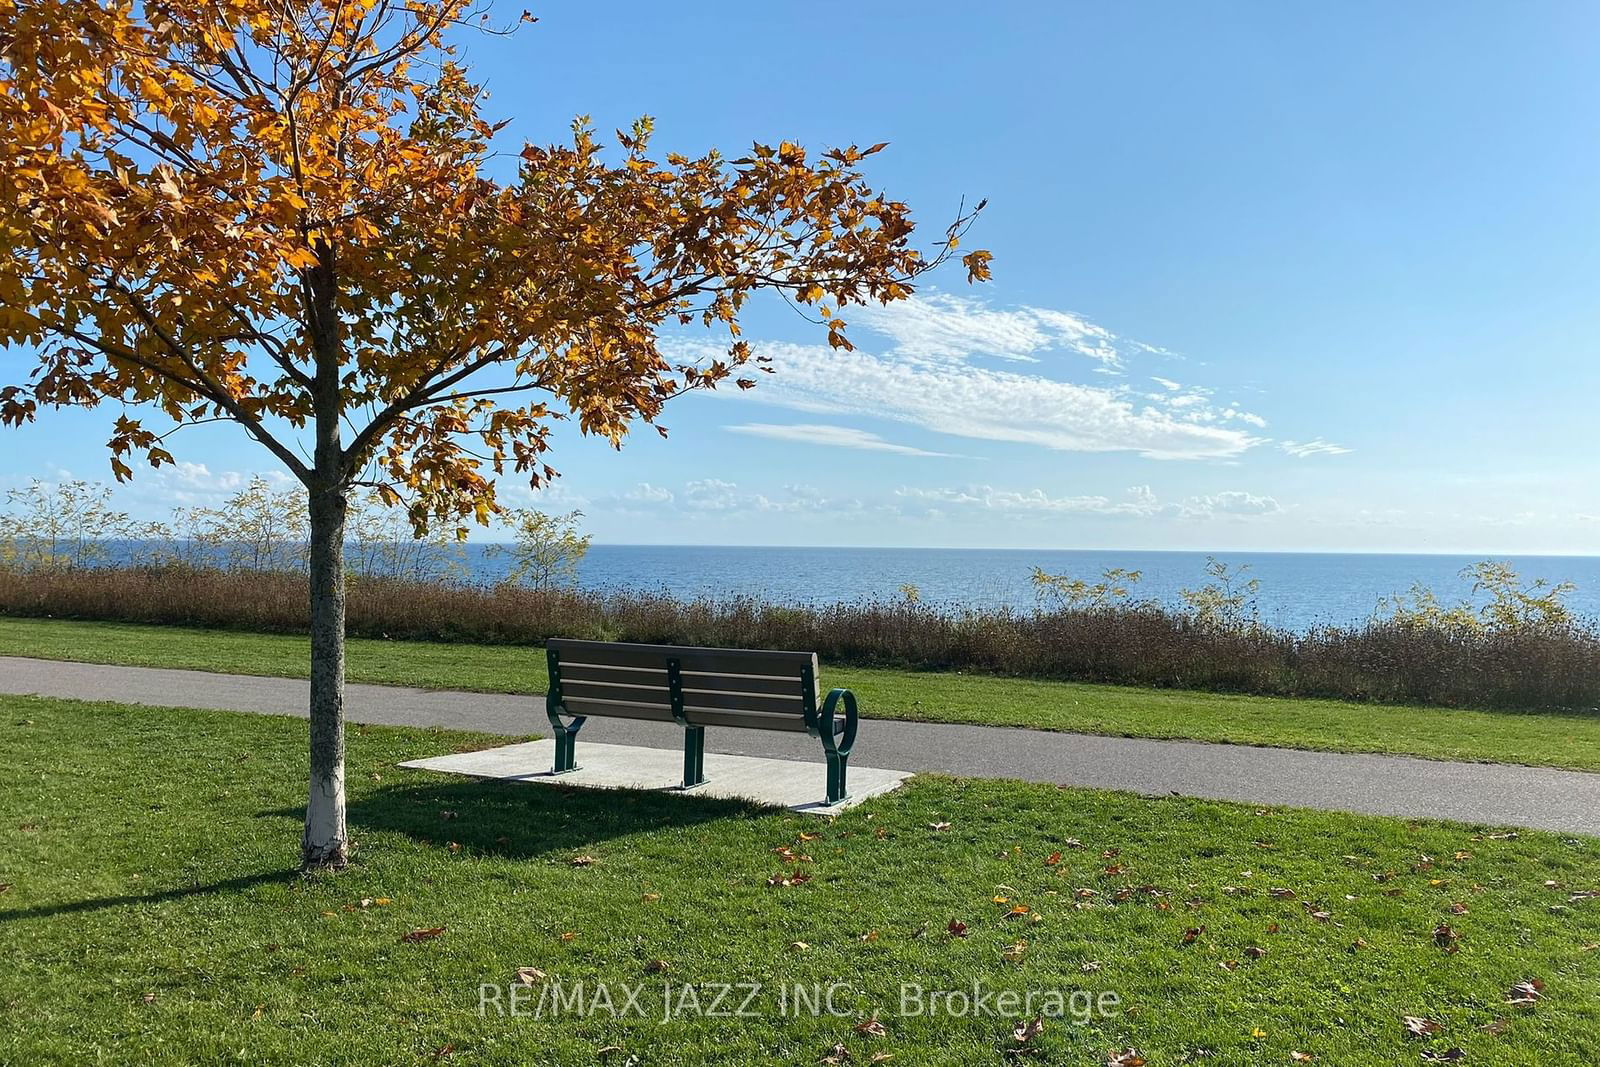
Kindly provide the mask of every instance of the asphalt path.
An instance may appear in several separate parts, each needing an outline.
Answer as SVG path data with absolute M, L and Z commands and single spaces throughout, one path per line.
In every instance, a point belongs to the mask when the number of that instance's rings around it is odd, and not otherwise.
M 1115 737 L 1001 727 L 864 720 L 852 762 L 856 765 L 959 776 L 1018 779 L 1043 783 L 1409 817 L 1441 818 L 1488 826 L 1515 826 L 1600 835 L 1600 774 L 1512 765 L 1450 762 L 1392 756 L 1317 752 L 1238 745 Z M 305 680 L 0 657 L 0 693 L 31 694 L 85 700 L 218 709 L 306 717 L 309 685 Z M 453 728 L 516 736 L 549 733 L 541 697 L 349 684 L 346 691 L 347 719 L 356 723 Z M 821 762 L 820 745 L 805 735 L 714 727 L 706 732 L 707 748 L 716 752 Z M 678 748 L 682 732 L 674 724 L 591 718 L 582 728 L 577 745 L 595 742 Z

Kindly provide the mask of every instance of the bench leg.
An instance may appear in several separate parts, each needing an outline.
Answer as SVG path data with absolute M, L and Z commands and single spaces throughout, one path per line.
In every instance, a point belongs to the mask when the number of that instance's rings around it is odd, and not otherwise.
M 827 788 L 826 803 L 830 805 L 840 802 L 848 797 L 846 777 L 849 752 L 830 751 L 826 753 L 827 769 Z
M 558 714 L 552 711 L 549 715 L 554 743 L 554 761 L 552 774 L 568 773 L 578 769 L 575 759 L 575 745 L 576 737 L 585 720 L 582 716 L 574 717 L 570 722 L 563 722 Z
M 846 778 L 848 761 L 856 738 L 858 719 L 855 696 L 849 689 L 837 688 L 830 692 L 811 726 L 813 735 L 819 737 L 824 748 L 827 768 L 827 782 L 826 805 L 834 805 L 848 798 Z M 845 713 L 842 736 L 835 733 L 835 714 L 841 702 Z
M 577 769 L 575 761 L 575 746 L 576 734 L 564 731 L 555 738 L 555 755 L 553 773 L 558 774 L 570 772 Z
M 705 728 L 701 726 L 685 726 L 684 731 L 685 741 L 682 788 L 687 789 L 705 783 L 704 766 L 704 742 Z

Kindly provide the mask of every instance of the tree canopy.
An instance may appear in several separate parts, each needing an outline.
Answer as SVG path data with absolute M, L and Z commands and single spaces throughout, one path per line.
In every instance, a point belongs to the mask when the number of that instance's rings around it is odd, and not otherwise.
M 976 211 L 961 211 L 929 253 L 913 246 L 910 209 L 867 185 L 860 165 L 884 145 L 811 153 L 795 143 L 757 144 L 739 158 L 651 154 L 651 121 L 642 118 L 606 148 L 585 119 L 574 122 L 570 142 L 515 148 L 515 176 L 497 181 L 496 134 L 505 126 L 482 115 L 484 94 L 454 52 L 461 32 L 510 33 L 462 0 L 212 0 L 202 3 L 161 0 L 0 0 L 0 344 L 30 348 L 39 358 L 27 380 L 0 388 L 0 421 L 17 425 L 53 405 L 126 404 L 109 443 L 116 477 L 130 477 L 135 460 L 169 463 L 172 429 L 218 419 L 238 422 L 309 487 L 367 484 L 410 507 L 413 520 L 484 518 L 496 508 L 493 475 L 516 471 L 537 484 L 554 473 L 544 459 L 553 416 L 619 443 L 633 421 L 654 422 L 669 397 L 732 379 L 747 388 L 762 361 L 739 336 L 739 316 L 756 290 L 773 290 L 826 327 L 831 345 L 848 347 L 843 308 L 907 297 L 918 275 L 952 257 Z M 662 348 L 660 329 L 698 323 L 727 333 L 721 358 L 683 363 Z M 296 435 L 332 409 L 348 433 L 309 452 Z M 988 252 L 961 255 L 970 279 L 988 277 Z

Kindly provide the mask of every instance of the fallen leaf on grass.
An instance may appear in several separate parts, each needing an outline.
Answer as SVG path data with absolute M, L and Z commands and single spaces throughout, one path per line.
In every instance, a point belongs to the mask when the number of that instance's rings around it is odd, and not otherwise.
M 1291 1062 L 1300 1063 L 1306 1063 L 1313 1062 L 1315 1058 L 1313 1054 L 1297 1051 L 1291 1051 L 1290 1056 Z
M 807 942 L 801 941 L 795 941 L 790 943 L 789 948 L 795 951 L 805 951 L 811 947 Z
M 575 940 L 577 936 L 576 932 L 569 931 L 559 934 L 559 940 L 565 943 L 569 943 Z
M 952 824 L 948 822 L 933 822 L 926 825 L 930 828 L 935 831 L 941 832 L 949 830 Z
M 153 1004 L 156 999 L 156 993 L 152 991 L 143 994 L 142 998 L 142 1002 L 147 1005 Z
M 810 881 L 812 876 L 808 872 L 798 870 L 788 875 L 781 873 L 770 876 L 767 880 L 767 886 L 774 886 L 791 887 L 804 884 Z
M 547 976 L 545 972 L 535 967 L 519 967 L 516 972 L 516 983 L 525 986 L 532 986 L 541 981 L 545 980 Z
M 417 943 L 439 938 L 446 930 L 445 926 L 431 928 L 422 928 L 413 930 L 401 936 L 402 943 Z
M 1479 1028 L 1483 1032 L 1495 1036 L 1503 1035 L 1509 1028 L 1509 1021 L 1504 1018 L 1498 1018 Z
M 854 1029 L 857 1034 L 866 1037 L 883 1037 L 887 1035 L 886 1027 L 875 1016 L 856 1023 Z
M 1293 899 L 1296 895 L 1292 889 L 1281 887 L 1274 887 L 1268 889 L 1268 895 L 1275 898 L 1286 899 Z
M 1249 946 L 1244 950 L 1244 954 L 1251 959 L 1261 959 L 1266 955 L 1268 950 L 1259 946 Z
M 1092 973 L 1097 972 L 1102 969 L 1103 964 L 1099 961 L 1087 961 L 1080 965 L 1080 970 L 1084 973 Z
M 1021 1020 L 1016 1023 L 1012 1032 L 1012 1039 L 1019 1044 L 1026 1044 L 1043 1031 L 1044 1027 L 1043 1017 L 1036 1017 L 1031 1020 Z
M 967 936 L 968 932 L 968 924 L 952 918 L 947 925 L 947 931 L 951 936 L 963 938 Z
M 1062 861 L 1062 852 L 1058 850 L 1052 853 L 1044 859 L 1045 866 L 1056 866 Z
M 644 967 L 645 974 L 658 974 L 667 972 L 669 968 L 669 964 L 664 959 L 655 959 L 646 963 Z
M 1425 1017 L 1405 1016 L 1402 1020 L 1402 1024 L 1407 1036 L 1420 1038 L 1430 1036 L 1441 1032 L 1443 1028 L 1439 1022 Z
M 1468 913 L 1469 909 L 1467 905 L 1463 902 L 1453 902 L 1450 907 L 1451 914 L 1460 915 Z
M 1447 953 L 1454 953 L 1458 951 L 1459 934 L 1452 928 L 1448 922 L 1441 922 L 1434 928 L 1432 936 L 1434 944 Z
M 1206 927 L 1203 925 L 1186 929 L 1181 939 L 1181 944 L 1186 945 L 1192 944 L 1205 933 Z
M 853 1059 L 852 1055 L 844 1044 L 838 1043 L 818 1061 L 822 1064 L 835 1065 L 847 1063 Z
M 643 893 L 642 898 L 643 902 L 649 903 L 658 902 L 661 898 L 661 894 L 654 892 Z
M 579 855 L 572 858 L 570 865 L 574 867 L 587 867 L 595 865 L 601 861 L 598 858 L 591 855 Z
M 1027 945 L 1027 940 L 1019 940 L 1001 951 L 1002 957 L 1008 961 L 1013 963 L 1020 962 L 1026 953 Z
M 1543 997 L 1544 983 L 1538 979 L 1527 979 L 1512 986 L 1505 994 L 1506 1003 L 1515 1006 L 1532 1006 Z
M 895 1054 L 887 1051 L 879 1051 L 871 1055 L 868 1062 L 874 1064 L 886 1062 L 895 1058 Z
M 1129 1047 L 1119 1051 L 1110 1052 L 1106 1061 L 1106 1067 L 1144 1067 L 1147 1061 L 1137 1049 Z
M 1436 1050 L 1422 1050 L 1421 1059 L 1426 1062 L 1455 1062 L 1464 1059 L 1466 1053 L 1459 1047 L 1440 1051 Z

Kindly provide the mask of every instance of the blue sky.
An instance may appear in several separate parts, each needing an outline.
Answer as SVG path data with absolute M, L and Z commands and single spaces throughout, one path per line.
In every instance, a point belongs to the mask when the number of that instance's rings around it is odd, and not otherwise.
M 666 416 L 670 439 L 637 433 L 620 453 L 563 430 L 552 457 L 564 478 L 540 498 L 508 484 L 513 502 L 582 509 L 597 540 L 620 542 L 1571 553 L 1600 551 L 1595 409 L 1600 329 L 1600 8 L 1585 4 L 1100 5 L 889 3 L 591 5 L 566 2 L 536 8 L 541 21 L 508 41 L 471 40 L 467 51 L 512 139 L 557 140 L 578 112 L 606 131 L 646 112 L 656 117 L 658 150 L 741 150 L 753 140 L 892 145 L 870 161 L 872 180 L 915 207 L 931 240 L 964 197 L 991 201 L 970 242 L 994 251 L 995 282 L 969 289 L 955 270 L 932 280 L 912 303 L 848 316 L 858 353 L 828 354 L 820 331 L 781 308 L 758 307 L 745 332 L 780 370 L 751 394 L 684 397 Z M 140 477 L 121 499 L 150 515 L 218 493 L 271 459 L 236 433 L 202 427 L 175 438 L 183 469 Z M 114 412 L 48 414 L 37 426 L 0 435 L 0 480 L 107 475 L 103 441 Z M 0 354 L 6 380 L 25 373 L 22 354 Z M 709 339 L 691 331 L 669 339 L 686 350 Z

